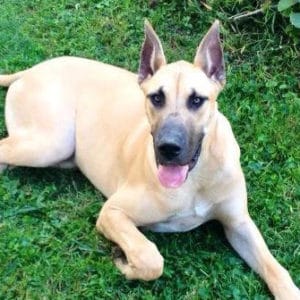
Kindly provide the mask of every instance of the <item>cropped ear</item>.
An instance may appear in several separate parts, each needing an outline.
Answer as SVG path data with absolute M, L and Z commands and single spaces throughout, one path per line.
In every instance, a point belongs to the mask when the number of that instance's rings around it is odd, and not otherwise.
M 211 27 L 205 36 L 202 40 L 198 48 L 194 61 L 194 65 L 201 67 L 208 77 L 218 82 L 222 85 L 226 84 L 225 83 L 225 70 L 223 53 L 220 40 L 219 26 L 219 22 L 220 21 L 216 20 Z
M 161 43 L 157 35 L 148 20 L 145 20 L 144 31 L 145 29 L 145 39 L 142 48 L 140 58 L 140 63 L 138 75 L 138 79 L 139 85 L 147 78 L 155 73 L 162 65 L 166 64 L 166 61 Z

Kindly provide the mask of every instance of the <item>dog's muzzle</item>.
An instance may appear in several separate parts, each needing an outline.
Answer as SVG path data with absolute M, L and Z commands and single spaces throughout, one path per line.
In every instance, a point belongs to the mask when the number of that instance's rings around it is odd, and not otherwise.
M 189 136 L 186 128 L 182 122 L 178 121 L 178 118 L 172 116 L 167 118 L 154 135 L 154 144 L 156 160 L 158 167 L 158 179 L 162 185 L 168 188 L 175 188 L 180 186 L 186 180 L 189 171 L 191 171 L 195 166 L 198 160 L 201 150 L 201 146 L 203 135 L 198 139 L 197 143 L 189 141 Z

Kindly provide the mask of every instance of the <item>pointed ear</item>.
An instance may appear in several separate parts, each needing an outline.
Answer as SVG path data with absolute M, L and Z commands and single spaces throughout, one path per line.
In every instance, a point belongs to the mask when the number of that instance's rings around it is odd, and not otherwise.
M 194 65 L 201 67 L 208 77 L 218 82 L 222 85 L 226 84 L 225 83 L 225 70 L 223 53 L 220 40 L 219 26 L 219 22 L 220 21 L 216 20 L 211 27 L 205 36 L 202 40 L 198 48 L 194 61 Z
M 148 76 L 152 76 L 162 65 L 166 64 L 166 60 L 164 54 L 161 43 L 157 35 L 153 29 L 150 23 L 145 19 L 145 38 L 141 52 L 140 59 L 140 63 L 138 75 L 138 82 L 141 84 Z

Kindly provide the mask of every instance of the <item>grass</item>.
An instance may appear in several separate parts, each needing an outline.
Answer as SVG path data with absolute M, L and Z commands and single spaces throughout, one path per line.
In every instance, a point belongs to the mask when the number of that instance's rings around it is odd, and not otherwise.
M 242 151 L 241 161 L 247 179 L 250 212 L 265 238 L 272 252 L 281 263 L 288 268 L 297 285 L 300 286 L 300 217 L 300 167 L 299 78 L 300 62 L 296 46 L 284 34 L 281 28 L 282 21 L 274 9 L 236 23 L 229 22 L 228 17 L 242 11 L 256 9 L 249 1 L 207 1 L 211 6 L 211 11 L 196 1 L 159 1 L 152 9 L 146 1 L 115 0 L 91 1 L 2 0 L 1 4 L 0 35 L 0 73 L 11 72 L 26 68 L 45 59 L 61 55 L 76 55 L 92 58 L 124 67 L 133 71 L 137 70 L 140 47 L 143 37 L 143 19 L 148 16 L 164 43 L 166 54 L 170 61 L 180 59 L 192 60 L 197 44 L 214 19 L 219 18 L 223 24 L 222 30 L 227 64 L 227 85 L 219 100 L 220 108 L 231 122 Z M 228 244 L 220 225 L 212 222 L 188 233 L 180 234 L 147 234 L 158 246 L 165 259 L 165 271 L 161 278 L 153 282 L 126 281 L 115 268 L 111 259 L 111 243 L 96 232 L 94 224 L 104 200 L 103 196 L 77 171 L 67 171 L 48 169 L 15 168 L 0 176 L 0 299 L 252 299 L 259 300 L 272 298 L 266 287 L 260 279 L 237 255 Z M 6 135 L 3 114 L 6 89 L 0 89 L 0 136 Z

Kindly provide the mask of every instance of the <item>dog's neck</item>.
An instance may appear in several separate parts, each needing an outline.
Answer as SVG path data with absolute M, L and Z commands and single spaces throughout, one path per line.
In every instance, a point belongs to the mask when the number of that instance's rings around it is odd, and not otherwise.
M 216 139 L 216 136 L 222 135 L 222 120 L 223 115 L 218 111 L 217 105 L 216 105 L 210 116 L 209 121 L 205 128 L 205 135 L 202 142 L 201 151 L 198 161 L 194 169 L 189 176 L 195 176 L 198 178 L 202 178 L 203 182 L 209 181 L 213 174 L 221 170 L 226 159 L 226 143 L 218 143 L 219 139 Z

